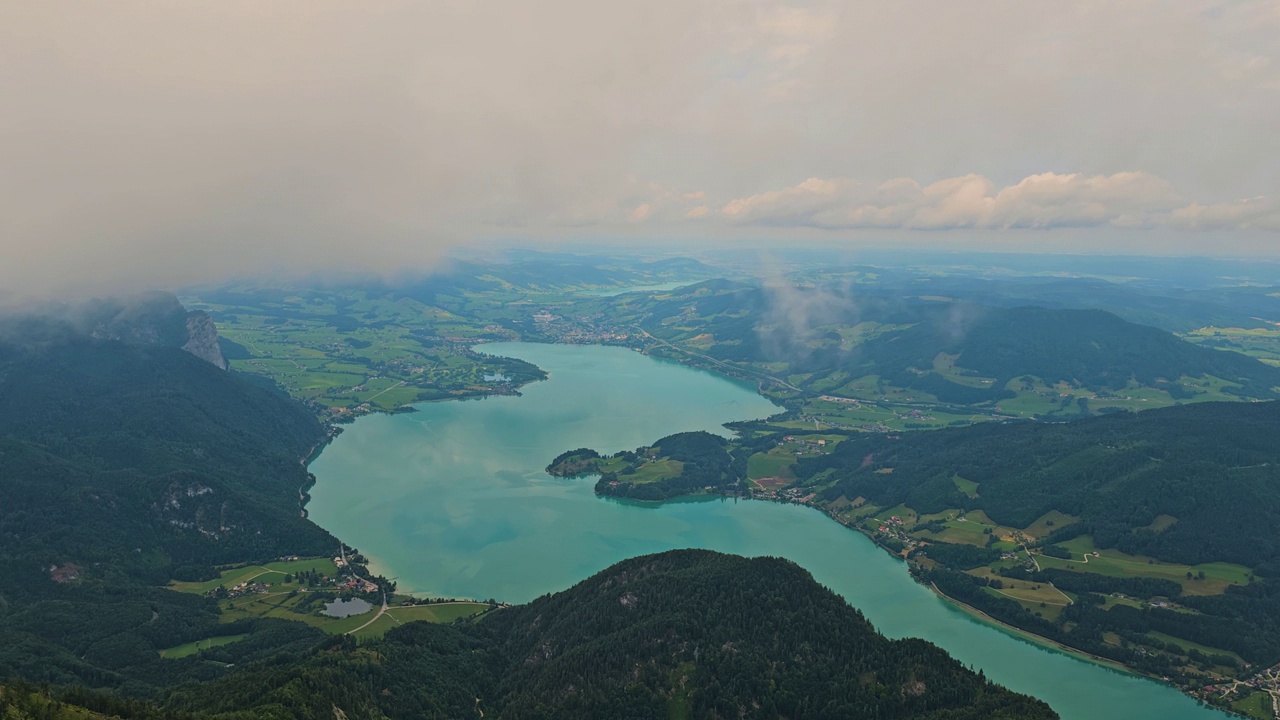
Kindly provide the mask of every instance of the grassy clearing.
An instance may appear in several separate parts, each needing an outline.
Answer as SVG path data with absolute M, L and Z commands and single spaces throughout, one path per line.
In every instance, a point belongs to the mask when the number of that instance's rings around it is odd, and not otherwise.
M 189 656 L 211 648 L 233 643 L 248 637 L 246 633 L 232 635 L 218 636 L 207 638 L 160 650 L 160 656 L 167 659 L 175 659 Z
M 1165 514 L 1160 514 L 1145 528 L 1158 533 L 1163 531 L 1175 524 L 1178 520 L 1176 517 Z
M 410 622 L 419 620 L 438 623 L 448 623 L 460 618 L 473 616 L 487 609 L 489 605 L 482 603 L 461 601 L 457 602 L 389 608 L 388 613 L 402 622 Z
M 392 606 L 374 622 L 352 633 L 358 640 L 381 636 L 391 629 L 410 622 L 421 621 L 436 623 L 448 623 L 461 618 L 472 617 L 488 609 L 488 605 L 484 603 L 466 602 L 454 602 L 428 605 L 404 606 Z M 365 614 L 362 619 L 368 623 L 369 616 Z
M 382 637 L 388 631 L 403 624 L 403 622 L 399 622 L 392 616 L 388 613 L 385 613 L 381 616 L 365 627 L 363 621 L 357 628 L 350 631 L 353 636 L 359 640 L 363 640 Z M 370 618 L 369 616 L 360 616 L 364 622 L 368 622 Z
M 999 580 L 1002 586 L 999 590 L 1000 594 L 1013 599 L 1036 604 L 1043 602 L 1047 605 L 1053 604 L 1064 606 L 1073 602 L 1070 597 L 1049 583 L 1042 583 L 1012 579 L 1003 577 L 989 567 L 979 567 L 966 573 L 986 580 Z
M 916 525 L 936 521 L 942 521 L 945 527 L 939 531 L 921 530 L 912 534 L 921 539 L 960 544 L 967 544 L 981 547 L 986 546 L 990 537 L 1002 538 L 1012 530 L 999 525 L 993 521 L 981 510 L 972 511 L 961 515 L 960 509 L 951 509 L 938 513 L 921 516 L 916 520 Z
M 1209 563 L 1192 566 L 1164 562 L 1143 556 L 1128 555 L 1112 549 L 1096 550 L 1091 537 L 1086 535 L 1061 544 L 1073 553 L 1073 559 L 1067 560 L 1041 555 L 1036 557 L 1041 566 L 1062 568 L 1114 577 L 1136 576 L 1162 578 L 1176 581 L 1182 584 L 1184 595 L 1214 595 L 1223 593 L 1231 584 L 1248 585 L 1250 572 L 1248 567 L 1226 563 Z M 1200 571 L 1205 574 L 1204 580 L 1199 578 Z M 1099 553 L 1097 557 L 1091 556 L 1095 550 Z M 1087 552 L 1089 556 L 1086 563 L 1084 556 Z M 1187 573 L 1193 576 L 1188 580 Z
M 748 458 L 748 477 L 753 480 L 761 478 L 774 477 L 790 481 L 796 479 L 791 469 L 797 457 L 779 448 L 775 448 L 766 453 L 757 453 Z
M 1269 328 L 1226 328 L 1206 327 L 1192 332 L 1183 338 L 1189 341 L 1204 346 L 1226 351 L 1234 351 L 1253 357 L 1270 364 L 1280 364 L 1280 330 Z
M 1131 382 L 1125 389 L 1113 391 L 1096 391 L 1063 383 L 1048 386 L 1038 378 L 1028 376 L 1028 380 L 1016 379 L 1009 381 L 1005 387 L 1015 393 L 1015 397 L 1003 399 L 996 408 L 999 413 L 1023 417 L 1054 417 L 1067 418 L 1098 414 L 1104 411 L 1137 411 L 1170 406 L 1180 401 L 1164 390 Z M 1234 383 L 1212 376 L 1194 377 L 1184 376 L 1175 381 L 1194 396 L 1180 402 L 1239 401 L 1240 397 L 1226 392 L 1227 387 L 1235 387 Z
M 986 532 L 989 528 L 994 535 L 997 531 L 997 526 L 984 524 L 965 517 L 947 521 L 943 530 L 936 532 L 921 532 L 917 535 L 924 539 L 960 544 L 967 544 L 981 547 L 986 545 L 989 536 Z
M 852 502 L 837 513 L 836 518 L 842 522 L 849 523 L 853 523 L 860 522 L 869 517 L 876 515 L 881 510 L 879 506 L 864 503 L 859 505 Z
M 221 622 L 230 622 L 238 619 L 254 617 L 259 618 L 265 617 L 302 622 L 333 634 L 341 634 L 356 629 L 373 618 L 377 607 L 364 614 L 343 618 L 332 618 L 321 614 L 324 604 L 317 602 L 305 607 L 301 605 L 309 599 L 309 594 L 293 586 L 286 586 L 294 589 L 245 596 L 221 602 Z
M 1046 536 L 1057 529 L 1079 522 L 1079 518 L 1062 513 L 1053 509 L 1039 518 L 1030 525 L 1024 529 L 1024 533 L 1033 538 L 1040 538 Z
M 1044 602 L 1025 600 L 1009 593 L 1017 591 L 998 590 L 986 586 L 983 591 L 991 595 L 1016 602 L 1031 613 L 1050 621 L 1056 621 L 1066 604 L 1053 604 Z
M 1260 720 L 1273 720 L 1272 702 L 1270 694 L 1258 691 L 1254 691 L 1245 697 L 1230 703 L 1231 709 L 1250 718 L 1256 718 Z
M 1147 603 L 1132 598 L 1124 597 L 1116 597 L 1112 595 L 1108 595 L 1104 597 L 1103 609 L 1108 610 L 1118 605 L 1123 605 L 1139 609 L 1147 608 Z
M 314 571 L 324 576 L 335 577 L 338 569 L 331 558 L 310 558 L 293 561 L 280 561 L 259 565 L 246 566 L 223 570 L 219 578 L 201 582 L 171 582 L 168 587 L 175 591 L 198 594 L 206 594 L 220 586 L 229 588 L 242 582 L 255 579 L 265 582 L 279 583 L 285 574 L 296 574 L 302 571 Z
M 933 371 L 950 381 L 962 386 L 985 389 L 989 389 L 993 387 L 997 379 L 981 377 L 956 366 L 956 361 L 960 356 L 940 352 L 933 360 Z
M 975 498 L 979 497 L 978 489 L 979 483 L 965 479 L 958 475 L 954 475 L 952 481 L 961 492 L 970 498 Z
M 1168 645 L 1178 646 L 1180 654 L 1185 654 L 1193 649 L 1207 655 L 1224 655 L 1232 658 L 1243 667 L 1244 662 L 1235 652 L 1203 645 L 1163 633 L 1155 631 L 1150 631 L 1145 634 Z
M 636 473 L 629 475 L 619 475 L 619 479 L 639 483 L 653 482 L 677 477 L 683 472 L 683 462 L 668 458 L 664 458 L 647 462 L 637 468 Z

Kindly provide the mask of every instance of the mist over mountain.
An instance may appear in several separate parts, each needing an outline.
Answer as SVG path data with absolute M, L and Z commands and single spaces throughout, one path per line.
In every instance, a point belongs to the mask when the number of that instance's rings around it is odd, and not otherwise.
M 209 315 L 202 311 L 188 311 L 174 295 L 168 292 L 154 291 L 135 295 L 95 299 L 74 304 L 44 304 L 28 309 L 0 313 L 0 344 L 10 345 L 10 349 L 37 350 L 57 343 L 90 340 L 112 340 L 135 346 L 179 348 L 223 370 L 227 369 L 227 362 L 222 356 L 217 329 Z

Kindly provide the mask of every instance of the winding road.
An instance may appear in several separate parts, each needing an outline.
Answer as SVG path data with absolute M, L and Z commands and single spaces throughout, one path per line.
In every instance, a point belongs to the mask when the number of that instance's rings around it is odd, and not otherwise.
M 648 339 L 681 353 L 711 362 L 723 367 L 747 373 L 770 380 L 782 386 L 799 393 L 805 393 L 805 391 L 787 382 L 769 374 L 723 361 L 704 355 L 686 350 L 650 334 L 642 328 L 636 325 L 631 325 L 632 329 L 638 332 Z

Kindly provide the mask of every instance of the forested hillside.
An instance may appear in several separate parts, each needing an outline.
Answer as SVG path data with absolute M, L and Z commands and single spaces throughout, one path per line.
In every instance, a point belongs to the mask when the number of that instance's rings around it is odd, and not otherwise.
M 561 594 L 450 627 L 411 622 L 361 646 L 349 635 L 334 637 L 290 614 L 227 616 L 240 599 L 225 600 L 215 564 L 265 562 L 293 555 L 330 556 L 340 543 L 304 517 L 299 506 L 310 478 L 301 461 L 326 434 L 305 406 L 175 347 L 181 334 L 147 330 L 145 312 L 128 323 L 129 332 L 100 333 L 58 318 L 27 317 L 4 325 L 11 341 L 0 344 L 0 636 L 0 711 L 5 717 L 88 717 L 80 708 L 131 717 L 252 718 L 404 718 L 617 716 L 840 717 L 869 712 L 885 718 L 1048 718 L 1054 714 L 1037 701 L 989 685 L 925 642 L 883 640 L 855 611 L 790 563 L 689 552 L 629 561 Z M 703 433 L 666 437 L 658 450 L 687 465 L 697 481 L 724 474 L 725 440 Z M 274 602 L 332 597 L 282 576 Z M 160 586 L 171 580 L 209 580 L 210 591 L 177 592 Z M 234 571 L 247 578 L 275 571 L 251 566 Z M 53 689 L 36 691 L 21 682 L 49 683 Z
M 1280 369 L 1236 353 L 1218 352 L 1187 343 L 1162 330 L 1130 323 L 1100 310 L 1055 310 L 1033 307 L 1003 309 L 976 309 L 970 312 L 936 312 L 926 320 L 900 332 L 873 338 L 834 367 L 855 374 L 878 374 L 891 382 L 914 388 L 934 369 L 940 353 L 957 356 L 950 362 L 970 375 L 992 379 L 988 397 L 996 400 L 1014 395 L 1004 386 L 1022 376 L 1032 376 L 1050 385 L 1063 382 L 1098 391 L 1121 391 L 1133 382 L 1170 391 L 1175 398 L 1192 396 L 1178 382 L 1183 376 L 1198 377 L 1209 375 L 1240 385 L 1239 394 L 1254 397 L 1274 397 L 1280 384 Z M 920 387 L 947 399 L 937 378 Z
M 723 281 L 708 281 L 669 292 L 599 301 L 582 308 L 583 317 L 603 316 L 641 329 L 660 343 L 649 350 L 721 371 L 737 369 L 744 379 L 766 379 L 780 398 L 801 400 L 806 395 L 831 394 L 861 401 L 946 411 L 968 406 L 995 415 L 1068 416 L 1170 405 L 1178 401 L 1276 397 L 1280 383 L 1280 368 L 1239 353 L 1217 351 L 1188 342 L 1160 329 L 1132 323 L 1106 311 L 1002 305 L 1008 298 L 978 294 L 971 300 L 926 293 L 924 285 L 892 293 L 873 282 L 859 284 L 847 282 L 761 286 Z M 806 406 L 811 413 L 821 415 L 823 409 Z
M 997 523 L 1023 528 L 1053 509 L 1081 520 L 1063 533 L 1092 533 L 1097 545 L 1189 564 L 1218 560 L 1271 568 L 1271 574 L 1280 574 L 1280 535 L 1272 524 L 1280 509 L 1280 403 L 1209 403 L 1051 424 L 1024 422 L 992 424 L 897 436 L 853 435 L 829 455 L 798 461 L 796 471 L 802 482 L 822 474 L 827 498 L 862 496 L 886 507 L 904 503 L 926 515 L 949 507 L 983 511 Z M 1177 519 L 1158 531 L 1141 531 L 1162 515 Z M 956 475 L 977 484 L 976 492 L 966 495 L 953 480 Z
M 183 565 L 205 567 L 245 557 L 331 550 L 337 542 L 299 516 L 299 491 L 308 480 L 300 461 L 325 434 L 321 426 L 303 407 L 281 395 L 260 388 L 175 348 L 133 346 L 117 341 L 81 339 L 11 355 L 0 367 L 0 442 L 6 447 L 0 458 L 6 500 L 2 523 L 11 544 L 31 566 L 71 563 L 84 568 L 85 577 L 98 562 L 155 582 Z
M 326 433 L 306 408 L 282 395 L 250 383 L 180 349 L 185 312 L 171 313 L 165 301 L 161 313 L 131 313 L 129 323 L 113 322 L 113 335 L 131 340 L 101 338 L 102 323 L 79 324 L 62 317 L 28 317 L 6 322 L 7 338 L 0 346 L 0 568 L 0 676 L 16 675 L 40 681 L 133 689 L 143 695 L 192 669 L 162 661 L 155 651 L 207 635 L 219 622 L 214 601 L 159 589 L 168 580 L 216 577 L 213 564 L 264 560 L 288 554 L 331 554 L 338 541 L 300 515 L 300 494 L 310 479 L 300 461 Z M 299 629 L 265 644 L 280 647 L 310 634 Z M 239 630 L 271 634 L 272 623 L 243 623 Z M 164 320 L 158 328 L 146 328 L 155 316 Z
M 888 548 L 911 559 L 921 580 L 1007 623 L 1169 679 L 1193 691 L 1212 684 L 1211 677 L 1247 677 L 1280 661 L 1280 535 L 1274 523 L 1280 508 L 1280 402 L 1198 404 L 1057 423 L 1009 422 L 905 434 L 848 434 L 832 452 L 796 460 L 793 485 L 841 522 L 860 528 Z M 1221 694 L 1200 695 L 1221 702 Z
M 626 560 L 565 591 L 491 614 L 477 624 L 447 627 L 413 624 L 391 631 L 383 640 L 357 648 L 338 642 L 321 649 L 298 665 L 248 669 L 213 683 L 180 690 L 169 699 L 173 709 L 209 708 L 228 717 L 250 712 L 255 717 L 303 718 L 333 715 L 335 706 L 350 718 L 502 718 L 626 717 L 631 718 L 834 718 L 1030 720 L 1057 716 L 1042 703 L 990 684 L 926 641 L 884 639 L 857 612 L 795 565 L 779 559 L 747 559 L 703 551 L 676 551 Z

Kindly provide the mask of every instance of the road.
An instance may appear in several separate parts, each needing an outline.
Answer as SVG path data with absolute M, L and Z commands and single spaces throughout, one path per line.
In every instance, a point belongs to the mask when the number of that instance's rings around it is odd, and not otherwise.
M 378 397 L 383 394 L 391 390 L 396 388 L 407 384 L 407 381 L 400 381 L 395 384 L 372 396 L 363 402 L 371 402 Z
M 359 627 L 345 633 L 346 635 L 350 635 L 356 633 L 373 624 L 387 612 L 388 608 L 388 603 L 386 591 L 382 590 L 383 600 L 381 607 L 374 617 Z
M 632 329 L 638 332 L 648 339 L 681 353 L 711 362 L 723 367 L 752 374 L 766 379 L 799 393 L 804 393 L 805 391 L 777 377 L 761 372 L 723 361 L 704 355 L 686 350 L 659 338 L 653 336 L 638 326 L 632 325 Z
M 388 609 L 388 602 L 387 593 L 385 588 L 379 588 L 382 593 L 382 603 L 380 608 L 373 618 L 368 621 L 357 628 L 347 632 L 346 635 L 350 635 L 360 631 L 377 621 Z M 360 576 L 356 571 L 355 567 L 347 561 L 345 554 L 345 548 L 340 544 L 340 555 L 343 561 L 345 567 L 349 569 L 354 577 L 366 583 L 372 583 L 372 581 Z

